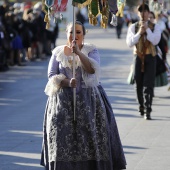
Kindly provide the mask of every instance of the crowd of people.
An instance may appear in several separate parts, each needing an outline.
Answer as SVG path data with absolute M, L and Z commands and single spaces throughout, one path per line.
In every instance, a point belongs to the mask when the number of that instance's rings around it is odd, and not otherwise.
M 42 2 L 37 2 L 36 4 L 28 3 L 20 3 L 8 4 L 4 1 L 5 2 L 1 1 L 0 8 L 0 55 L 1 53 L 0 62 L 0 70 L 2 71 L 7 70 L 9 66 L 17 65 L 22 66 L 26 65 L 22 62 L 25 60 L 29 61 L 33 61 L 38 58 L 41 59 L 46 56 L 51 55 L 51 49 L 54 48 L 59 31 L 58 22 L 50 22 L 50 28 L 46 30 L 46 25 L 44 21 L 44 16 L 45 14 L 42 9 Z
M 15 3 L 11 5 L 6 3 L 5 1 L 1 1 L 0 8 L 0 71 L 8 70 L 8 66 L 19 65 L 17 66 L 22 66 L 26 65 L 21 61 L 33 61 L 37 59 L 42 59 L 46 56 L 51 55 L 51 51 L 56 45 L 56 40 L 58 36 L 59 31 L 59 27 L 58 22 L 54 23 L 51 19 L 50 26 L 47 30 L 46 28 L 46 24 L 44 21 L 45 12 L 42 9 L 42 2 L 39 2 L 33 5 L 32 3 Z M 161 37 L 159 42 L 157 46 L 158 54 L 156 66 L 157 68 L 156 72 L 155 87 L 159 87 L 167 84 L 170 80 L 170 72 L 165 77 L 165 71 L 167 72 L 168 63 L 167 62 L 167 55 L 169 47 L 170 33 L 170 23 L 169 18 L 170 14 L 161 12 L 157 13 L 150 11 L 148 18 L 150 22 L 159 26 L 161 33 Z M 140 21 L 140 17 L 134 12 L 126 12 L 123 18 L 118 16 L 118 24 L 116 27 L 117 38 L 121 38 L 121 32 L 122 28 L 125 23 L 127 27 L 131 27 L 131 24 L 134 24 Z M 80 9 L 76 14 L 76 18 L 83 23 L 87 21 L 85 17 L 82 15 Z M 165 79 L 168 76 L 169 79 Z M 109 25 L 110 20 L 107 24 Z M 129 40 L 129 36 L 127 39 Z

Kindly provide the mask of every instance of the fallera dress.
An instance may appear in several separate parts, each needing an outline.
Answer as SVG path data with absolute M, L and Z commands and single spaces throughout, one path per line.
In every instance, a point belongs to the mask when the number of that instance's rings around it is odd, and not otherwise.
M 95 74 L 87 74 L 82 67 L 78 56 L 75 56 L 77 85 L 76 90 L 76 121 L 73 121 L 73 89 L 70 87 L 60 87 L 60 82 L 66 78 L 70 79 L 73 77 L 72 72 L 72 56 L 67 56 L 63 53 L 66 46 L 59 46 L 54 49 L 48 66 L 48 75 L 49 79 L 44 92 L 49 96 L 47 102 L 44 116 L 43 131 L 43 138 L 41 160 L 40 164 L 45 167 L 46 170 L 117 170 L 126 169 L 126 162 L 113 111 L 111 105 L 108 100 L 108 98 L 103 88 L 99 82 L 100 68 L 100 59 L 98 51 L 94 45 L 85 43 L 81 50 L 85 55 L 89 57 L 89 60 L 92 66 L 95 70 Z

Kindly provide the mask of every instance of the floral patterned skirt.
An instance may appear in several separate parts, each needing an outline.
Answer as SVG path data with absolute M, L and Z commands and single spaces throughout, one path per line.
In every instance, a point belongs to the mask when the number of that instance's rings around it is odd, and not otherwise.
M 58 92 L 56 96 L 50 97 L 48 99 L 45 111 L 44 123 L 43 130 L 43 140 L 41 160 L 40 164 L 45 166 L 46 170 L 117 170 L 126 169 L 126 162 L 115 119 L 112 109 L 105 92 L 100 84 L 97 88 L 83 88 L 80 92 L 76 94 L 76 119 L 74 122 L 73 105 L 73 97 L 72 93 L 69 88 L 62 89 Z

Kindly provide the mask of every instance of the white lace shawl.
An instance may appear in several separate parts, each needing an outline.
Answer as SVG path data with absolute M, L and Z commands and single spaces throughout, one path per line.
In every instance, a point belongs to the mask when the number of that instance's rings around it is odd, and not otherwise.
M 88 56 L 89 56 L 89 62 L 90 62 L 92 67 L 95 71 L 95 73 L 93 74 L 89 74 L 82 68 L 81 61 L 80 61 L 78 56 L 76 54 L 75 59 L 75 68 L 80 67 L 81 67 L 82 72 L 82 76 L 83 80 L 84 81 L 86 86 L 89 87 L 97 86 L 99 84 L 100 68 L 100 59 L 98 53 L 93 56 L 88 54 L 97 48 L 94 45 L 85 43 L 81 51 L 83 53 L 87 56 Z M 51 95 L 55 95 L 58 90 L 60 87 L 60 85 L 61 81 L 65 79 L 66 77 L 65 75 L 61 73 L 51 77 L 48 82 L 46 86 L 45 91 L 46 95 L 51 96 Z M 52 51 L 52 54 L 56 56 L 56 59 L 57 61 L 62 63 L 62 67 L 66 68 L 67 67 L 71 68 L 71 65 L 68 59 L 64 54 L 64 45 L 57 47 Z M 69 56 L 69 59 L 72 60 L 73 60 L 73 56 Z

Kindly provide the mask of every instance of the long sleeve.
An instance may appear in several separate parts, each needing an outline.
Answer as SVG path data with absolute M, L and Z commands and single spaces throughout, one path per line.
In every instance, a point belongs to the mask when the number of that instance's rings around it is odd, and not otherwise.
M 135 33 L 135 24 L 133 24 L 129 26 L 126 38 L 126 42 L 129 47 L 132 47 L 138 43 L 140 36 L 140 34 L 139 33 Z
M 99 82 L 100 72 L 100 57 L 99 53 L 97 49 L 94 45 L 85 43 L 84 47 L 83 47 L 82 51 L 87 57 L 88 55 L 89 61 L 90 62 L 92 67 L 95 71 L 95 73 L 93 74 L 88 74 L 82 67 L 82 77 L 84 81 L 87 86 L 97 86 Z
M 148 42 L 149 40 L 153 45 L 157 45 L 159 43 L 161 36 L 161 31 L 158 25 L 156 24 L 155 24 L 153 33 L 150 28 L 148 28 L 146 29 L 147 35 Z
M 55 95 L 60 88 L 60 85 L 61 81 L 65 79 L 67 77 L 64 74 L 60 73 L 59 72 L 59 64 L 57 60 L 56 61 L 56 57 L 55 53 L 53 53 L 50 59 L 48 67 L 48 79 L 49 79 L 46 86 L 44 91 L 46 95 L 50 96 Z
M 48 67 L 48 78 L 50 78 L 58 73 L 59 67 L 58 69 L 59 65 L 57 59 L 56 61 L 56 56 L 53 54 L 50 59 Z
M 98 50 L 95 48 L 93 51 L 89 52 L 88 57 L 94 59 L 100 66 L 100 59 Z
M 148 28 L 146 29 L 147 37 L 146 35 L 147 40 L 151 42 L 153 45 L 157 45 L 159 43 L 161 36 L 161 32 L 159 27 L 156 23 L 155 25 L 153 33 L 150 28 Z M 126 42 L 129 47 L 133 47 L 134 45 L 138 43 L 140 37 L 141 37 L 139 33 L 137 33 L 139 32 L 135 33 L 135 24 L 132 24 L 129 28 L 127 33 Z

